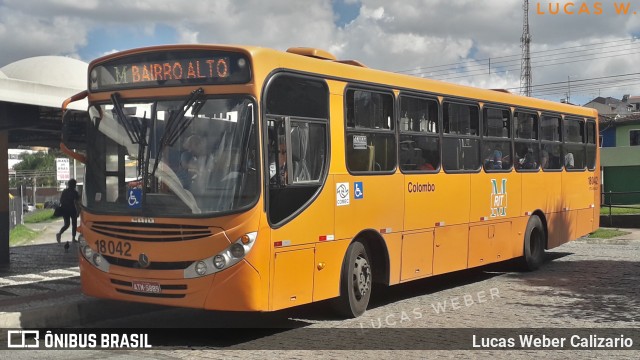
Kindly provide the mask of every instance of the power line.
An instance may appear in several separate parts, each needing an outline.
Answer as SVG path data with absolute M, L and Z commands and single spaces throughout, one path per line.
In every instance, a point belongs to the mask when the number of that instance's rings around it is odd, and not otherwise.
M 639 50 L 634 52 L 630 52 L 600 56 L 597 54 L 589 55 L 594 57 L 577 58 L 577 59 L 571 56 L 565 58 L 555 59 L 552 61 L 561 60 L 568 60 L 570 61 L 546 63 L 553 60 L 546 60 L 534 63 L 531 68 L 537 68 L 560 65 L 586 61 L 596 60 L 622 56 L 640 54 Z M 444 79 L 448 80 L 483 75 L 489 75 L 483 70 L 473 70 L 468 72 L 468 74 L 451 77 L 446 77 L 446 75 L 438 75 L 431 78 L 435 79 Z M 490 74 L 496 74 L 505 73 L 509 71 L 514 71 L 519 69 L 519 66 L 515 65 L 513 66 L 499 69 L 491 72 Z
M 571 86 L 571 92 L 576 91 L 589 89 L 590 90 L 596 90 L 602 88 L 621 87 L 627 85 L 637 85 L 640 78 L 630 78 L 632 79 L 609 81 L 597 82 L 593 83 L 589 83 L 574 87 L 575 86 Z M 533 93 L 544 94 L 549 93 L 568 92 L 568 86 L 563 87 L 557 87 L 537 90 Z
M 544 50 L 534 51 L 530 52 L 535 59 L 537 54 L 540 54 L 564 50 L 575 49 L 585 47 L 593 47 L 593 46 L 606 44 L 607 46 L 584 50 L 578 50 L 581 51 L 589 51 L 619 46 L 620 45 L 613 45 L 620 42 L 635 42 L 636 37 L 595 43 L 593 43 Z M 404 73 L 437 68 L 448 66 L 450 67 L 459 66 L 465 63 L 465 61 L 460 62 L 422 67 L 395 71 L 397 73 Z M 521 54 L 511 54 L 513 55 L 508 55 L 476 59 L 473 61 L 480 62 L 488 62 L 490 61 L 494 64 L 499 62 L 494 61 L 497 59 L 501 59 L 517 57 L 516 59 L 508 61 L 520 61 Z M 559 54 L 551 54 L 543 56 L 553 56 Z M 573 52 L 565 52 L 569 54 Z M 427 73 L 426 71 L 421 73 Z
M 577 83 L 595 80 L 607 79 L 614 78 L 630 76 L 636 75 L 640 75 L 640 71 L 636 73 L 621 74 L 615 75 L 610 75 L 606 76 L 589 78 L 585 79 L 579 79 L 573 80 L 573 83 Z M 566 81 L 562 81 L 560 82 L 556 82 L 541 84 L 534 85 L 531 87 L 541 87 L 551 85 L 564 84 L 568 83 Z M 514 87 L 510 88 L 507 88 L 507 90 L 516 90 L 520 88 L 518 87 Z
M 559 60 L 574 59 L 581 56 L 585 57 L 592 56 L 597 56 L 605 54 L 612 54 L 617 53 L 618 56 L 629 55 L 628 51 L 636 50 L 640 49 L 640 44 L 628 44 L 623 46 L 631 45 L 631 48 L 620 48 L 620 46 L 611 46 L 595 49 L 580 50 L 575 52 L 567 52 L 542 56 L 533 56 L 531 57 L 537 64 Z M 433 78 L 436 78 L 440 76 L 446 76 L 447 74 L 438 75 L 438 73 L 447 73 L 454 72 L 462 74 L 476 72 L 482 74 L 487 74 L 487 68 L 489 68 L 489 63 L 484 64 L 476 63 L 472 64 L 464 63 L 465 65 L 464 69 L 458 68 L 454 68 L 431 71 L 412 74 L 407 74 L 416 76 L 426 74 Z M 520 59 L 513 59 L 515 60 L 501 61 L 492 61 L 490 64 L 492 69 L 496 69 L 490 73 L 499 73 L 508 70 L 514 70 L 517 63 L 519 67 Z M 577 55 L 576 53 L 593 51 L 612 47 L 616 47 L 617 49 L 599 53 Z M 569 55 L 565 57 L 545 59 L 547 57 L 553 57 L 560 56 L 563 55 Z M 500 64 L 506 64 L 502 66 L 495 66 Z

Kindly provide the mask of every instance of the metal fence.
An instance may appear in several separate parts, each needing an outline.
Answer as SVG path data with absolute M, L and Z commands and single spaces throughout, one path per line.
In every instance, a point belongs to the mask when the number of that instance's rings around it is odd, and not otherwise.
M 612 208 L 631 209 L 637 209 L 637 212 L 629 212 L 640 214 L 640 204 L 627 204 L 629 195 L 636 195 L 640 194 L 640 191 L 636 191 L 616 192 L 612 191 L 604 192 L 604 190 L 601 194 L 601 208 L 608 208 L 608 215 L 610 225 L 612 222 L 611 217 L 618 214 L 612 214 Z

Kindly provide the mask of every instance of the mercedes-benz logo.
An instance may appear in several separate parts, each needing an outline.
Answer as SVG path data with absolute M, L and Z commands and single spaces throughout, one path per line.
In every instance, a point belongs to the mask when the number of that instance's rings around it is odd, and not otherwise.
M 143 253 L 142 252 L 139 256 L 139 258 L 138 262 L 141 268 L 146 268 L 150 265 L 150 261 L 147 255 Z

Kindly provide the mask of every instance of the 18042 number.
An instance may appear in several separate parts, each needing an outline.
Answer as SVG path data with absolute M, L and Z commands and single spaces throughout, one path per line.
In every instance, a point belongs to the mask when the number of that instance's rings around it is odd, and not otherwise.
M 96 247 L 99 253 L 104 254 L 116 255 L 127 256 L 131 256 L 131 244 L 127 242 L 113 241 L 109 240 L 109 241 L 102 239 L 95 242 Z

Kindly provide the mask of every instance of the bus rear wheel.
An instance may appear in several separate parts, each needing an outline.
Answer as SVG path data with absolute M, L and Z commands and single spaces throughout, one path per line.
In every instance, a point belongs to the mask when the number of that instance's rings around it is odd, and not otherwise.
M 366 249 L 363 243 L 356 241 L 349 245 L 342 265 L 340 285 L 340 295 L 335 304 L 337 309 L 340 314 L 346 317 L 351 318 L 357 317 L 363 314 L 367 308 L 371 294 L 372 286 L 372 269 Z
M 525 233 L 523 255 L 520 262 L 521 268 L 526 271 L 533 271 L 538 269 L 543 261 L 544 259 L 545 247 L 545 232 L 541 219 L 536 215 L 530 216 Z

